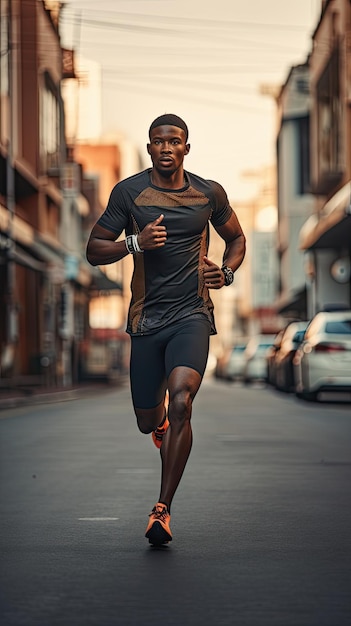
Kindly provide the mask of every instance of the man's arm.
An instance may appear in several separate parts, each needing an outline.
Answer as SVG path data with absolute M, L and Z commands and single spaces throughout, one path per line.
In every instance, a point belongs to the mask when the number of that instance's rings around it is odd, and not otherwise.
M 244 258 L 246 249 L 246 240 L 236 214 L 233 212 L 229 220 L 222 226 L 215 228 L 218 233 L 226 243 L 226 245 L 223 257 L 223 265 L 227 265 L 235 272 L 241 264 Z
M 216 227 L 216 230 L 226 244 L 223 259 L 223 264 L 231 268 L 235 272 L 241 264 L 244 258 L 246 249 L 246 240 L 236 214 L 233 212 L 227 222 L 222 226 Z M 207 257 L 204 257 L 205 268 L 204 271 L 205 286 L 214 289 L 220 289 L 224 284 L 224 275 L 221 269 Z
M 95 266 L 113 263 L 118 261 L 125 257 L 129 253 L 127 249 L 125 240 L 115 241 L 117 235 L 95 223 L 90 235 L 87 246 L 87 258 L 90 264 Z M 145 250 L 152 250 L 164 246 L 167 238 L 166 228 L 161 223 L 164 217 L 162 213 L 156 220 L 147 224 L 143 230 L 138 235 L 138 243 L 142 252 Z
M 116 235 L 110 231 L 102 227 L 96 223 L 91 232 L 87 245 L 86 255 L 89 262 L 92 266 L 109 264 L 118 261 L 127 256 L 128 252 L 124 240 L 119 241 L 115 241 Z

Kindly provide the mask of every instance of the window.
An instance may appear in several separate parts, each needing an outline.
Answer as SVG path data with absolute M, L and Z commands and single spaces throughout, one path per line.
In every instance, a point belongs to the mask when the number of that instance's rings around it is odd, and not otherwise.
M 342 174 L 342 163 L 343 159 L 342 150 L 342 105 L 340 96 L 339 59 L 339 52 L 337 48 L 331 56 L 325 68 L 317 85 L 318 144 L 318 165 L 319 187 L 320 193 L 326 194 L 330 192 L 339 180 Z
M 246 347 L 246 345 L 238 345 L 234 347 L 232 351 L 234 353 L 241 353 L 245 351 Z
M 8 93 L 8 83 L 9 61 L 9 53 L 8 30 L 8 25 L 9 11 L 8 4 L 7 0 L 0 0 L 0 70 L 0 96 L 7 95 Z
M 351 320 L 339 320 L 341 321 L 328 322 L 326 325 L 326 333 L 335 334 L 346 334 L 351 335 Z
M 298 136 L 298 161 L 299 165 L 298 170 L 297 194 L 305 194 L 310 192 L 310 120 L 309 116 L 297 118 Z
M 292 341 L 299 344 L 303 341 L 305 333 L 305 331 L 303 330 L 299 331 L 297 331 L 294 335 Z
M 51 169 L 57 169 L 60 165 L 61 126 L 60 121 L 60 107 L 55 87 L 51 82 L 49 75 L 45 73 L 45 83 L 41 92 L 40 113 L 40 136 L 41 162 L 42 170 L 46 172 Z

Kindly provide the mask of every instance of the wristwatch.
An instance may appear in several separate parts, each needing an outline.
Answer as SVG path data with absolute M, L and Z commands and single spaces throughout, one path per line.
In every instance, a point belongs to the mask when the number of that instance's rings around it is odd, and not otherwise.
M 227 286 L 231 285 L 233 283 L 234 279 L 234 273 L 232 269 L 230 267 L 223 265 L 221 268 L 222 273 L 223 271 L 224 277 L 224 285 Z

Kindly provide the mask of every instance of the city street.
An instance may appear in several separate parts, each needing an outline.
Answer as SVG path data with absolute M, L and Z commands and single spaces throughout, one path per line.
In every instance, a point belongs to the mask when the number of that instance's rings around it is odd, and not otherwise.
M 233 626 L 349 626 L 351 622 L 351 500 L 351 404 L 335 403 L 309 404 L 262 386 L 247 387 L 206 379 L 195 401 L 193 415 L 194 444 L 190 459 L 172 507 L 173 543 L 160 549 L 150 547 L 144 535 L 148 514 L 159 495 L 160 457 L 150 438 L 138 432 L 132 412 L 128 385 L 116 390 L 110 389 L 73 400 L 15 408 L 0 412 L 1 461 L 1 600 L 0 623 L 5 626 Z

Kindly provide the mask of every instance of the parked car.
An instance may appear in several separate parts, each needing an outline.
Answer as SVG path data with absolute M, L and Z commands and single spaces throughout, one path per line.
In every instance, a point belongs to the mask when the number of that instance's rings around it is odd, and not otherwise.
M 229 352 L 228 350 L 224 352 L 224 353 L 217 357 L 214 373 L 215 378 L 220 379 L 226 378 L 225 377 L 225 371 L 226 367 L 229 357 Z
M 244 362 L 244 355 L 246 347 L 246 344 L 238 344 L 232 347 L 226 367 L 226 379 L 233 381 L 242 378 L 243 374 Z
M 243 342 L 235 345 L 226 350 L 217 360 L 216 368 L 214 373 L 216 378 L 232 381 L 242 377 L 244 361 L 244 353 L 247 343 Z
M 246 384 L 256 380 L 265 381 L 267 380 L 266 354 L 268 349 L 272 346 L 276 335 L 258 335 L 251 338 L 248 343 L 244 353 L 244 358 L 243 379 Z
M 321 312 L 316 314 L 311 321 L 306 330 L 303 341 L 297 351 L 293 360 L 296 392 L 297 396 L 312 401 L 318 399 L 318 393 L 322 391 L 342 391 L 351 392 L 351 311 L 336 311 L 334 312 Z
M 295 390 L 295 383 L 293 367 L 293 359 L 297 350 L 303 339 L 308 322 L 306 321 L 295 321 L 288 324 L 283 331 L 279 349 L 276 353 L 274 362 L 275 380 L 275 384 L 276 388 L 287 393 Z
M 280 349 L 281 341 L 284 330 L 282 329 L 275 336 L 273 344 L 267 349 L 266 356 L 267 381 L 270 385 L 275 385 L 275 377 L 276 373 L 275 368 L 275 362 L 276 356 Z

